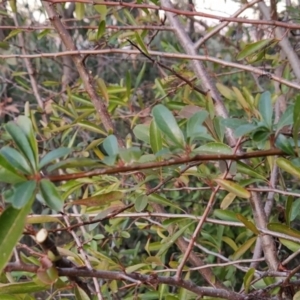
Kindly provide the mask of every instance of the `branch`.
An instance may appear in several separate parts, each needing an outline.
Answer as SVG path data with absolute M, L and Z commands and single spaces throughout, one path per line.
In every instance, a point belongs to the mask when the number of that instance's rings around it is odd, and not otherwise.
M 79 277 L 93 277 L 108 280 L 128 281 L 149 286 L 156 286 L 159 284 L 165 284 L 176 287 L 180 287 L 190 291 L 198 295 L 202 296 L 219 297 L 224 299 L 237 300 L 244 300 L 246 297 L 237 293 L 221 289 L 214 289 L 206 287 L 202 287 L 195 285 L 192 281 L 186 280 L 177 280 L 173 277 L 161 276 L 157 276 L 155 273 L 150 275 L 144 275 L 136 273 L 132 273 L 128 274 L 120 272 L 114 271 L 101 271 L 91 270 L 84 268 L 58 268 L 58 272 L 60 276 Z M 14 263 L 8 263 L 4 270 L 5 272 L 18 271 L 24 271 L 34 273 L 36 273 L 39 267 L 31 265 Z
M 298 81 L 300 80 L 300 62 L 299 58 L 297 54 L 294 50 L 289 41 L 287 36 L 286 35 L 282 30 L 283 29 L 276 27 L 274 33 L 275 31 L 275 36 L 279 41 L 279 45 L 287 57 L 290 64 L 296 77 L 297 77 Z M 264 2 L 265 1 L 263 1 L 258 4 L 259 8 L 263 15 L 265 19 L 269 20 L 270 18 L 270 14 L 268 8 Z
M 235 68 L 259 75 L 267 75 L 270 79 L 278 82 L 287 86 L 300 90 L 300 85 L 296 82 L 292 82 L 283 78 L 261 69 L 248 65 L 231 62 L 223 60 L 217 58 L 204 55 L 190 55 L 178 53 L 167 53 L 155 51 L 148 50 L 148 54 L 155 56 L 169 58 L 173 58 L 192 60 L 207 61 L 222 65 L 231 68 Z M 138 54 L 142 54 L 137 50 L 115 49 L 104 49 L 102 50 L 72 50 L 56 53 L 51 53 L 31 54 L 21 55 L 17 54 L 1 55 L 0 53 L 0 59 L 19 58 L 28 58 L 32 59 L 37 58 L 54 58 L 69 55 L 75 56 L 76 55 L 96 55 L 116 53 L 117 54 L 131 54 L 135 55 Z
M 118 133 L 114 131 L 114 127 L 106 107 L 104 100 L 99 97 L 95 89 L 94 79 L 93 78 L 86 69 L 81 56 L 80 53 L 77 52 L 72 58 L 76 68 L 78 71 L 82 80 L 85 89 L 94 105 L 96 110 L 100 117 L 105 129 L 109 132 L 114 132 L 115 136 Z M 51 22 L 58 33 L 61 39 L 67 50 L 76 52 L 77 49 L 68 31 L 61 22 L 60 18 L 52 4 L 44 1 L 43 4 Z
M 198 155 L 191 157 L 183 157 L 175 158 L 164 161 L 146 163 L 142 164 L 122 166 L 121 167 L 105 168 L 91 171 L 60 175 L 46 175 L 42 178 L 46 178 L 54 182 L 75 179 L 90 177 L 107 174 L 115 174 L 158 168 L 166 166 L 171 166 L 180 164 L 184 164 L 193 162 L 216 161 L 223 161 L 230 160 L 237 161 L 257 157 L 263 157 L 281 155 L 285 155 L 285 153 L 281 150 L 273 148 L 275 149 L 264 150 L 252 152 L 233 154 L 222 154 L 202 155 Z
M 239 23 L 261 25 L 267 25 L 276 27 L 280 27 L 290 29 L 300 29 L 300 25 L 298 24 L 289 23 L 271 20 L 272 21 L 250 19 L 242 18 L 238 18 L 219 16 L 212 14 L 194 11 L 189 11 L 178 9 L 172 7 L 152 5 L 148 4 L 143 4 L 129 3 L 121 1 L 111 2 L 113 1 L 107 1 L 103 2 L 102 0 L 94 1 L 96 0 L 45 0 L 42 2 L 47 2 L 55 4 L 62 3 L 68 3 L 72 2 L 89 4 L 96 5 L 102 5 L 114 7 L 118 6 L 119 7 L 137 8 L 148 9 L 159 11 L 159 10 L 173 13 L 177 15 L 188 16 L 192 17 L 197 16 L 205 18 L 213 19 L 218 20 L 222 22 L 225 21 Z

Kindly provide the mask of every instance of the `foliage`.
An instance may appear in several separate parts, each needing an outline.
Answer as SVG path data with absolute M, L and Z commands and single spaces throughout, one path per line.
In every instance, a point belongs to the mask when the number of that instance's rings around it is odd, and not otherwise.
M 273 33 L 274 21 L 263 20 L 250 26 L 243 17 L 230 23 L 223 19 L 220 25 L 209 25 L 194 17 L 201 14 L 190 10 L 190 3 L 171 4 L 168 0 L 156 1 L 95 2 L 93 6 L 87 1 L 70 2 L 54 1 L 43 2 L 41 7 L 31 7 L 12 1 L 2 5 L 0 24 L 1 94 L 0 113 L 1 121 L 0 180 L 2 195 L 0 222 L 0 296 L 4 299 L 163 299 L 296 299 L 298 292 L 298 253 L 300 249 L 299 213 L 300 193 L 297 180 L 300 176 L 299 144 L 300 112 L 298 57 L 291 59 L 282 45 L 288 43 L 296 54 L 297 36 L 279 37 L 278 32 L 291 23 L 277 22 Z M 253 1 L 243 6 L 247 10 L 251 6 L 264 13 L 265 1 Z M 166 19 L 159 17 L 158 8 L 165 12 Z M 289 6 L 287 13 L 296 14 L 296 10 Z

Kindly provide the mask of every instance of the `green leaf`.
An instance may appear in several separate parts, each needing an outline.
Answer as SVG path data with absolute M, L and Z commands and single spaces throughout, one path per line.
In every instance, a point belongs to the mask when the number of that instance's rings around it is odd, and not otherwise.
M 10 183 L 12 184 L 24 181 L 26 178 L 18 173 L 9 163 L 6 159 L 1 153 L 0 155 L 0 182 Z
M 246 124 L 242 125 L 235 129 L 234 134 L 237 138 L 240 137 L 241 137 L 248 134 L 252 132 L 258 128 L 257 125 L 251 124 Z
M 98 40 L 104 35 L 106 27 L 106 23 L 105 20 L 102 20 L 99 24 L 96 37 L 97 37 Z
M 24 131 L 15 123 L 11 121 L 5 125 L 5 128 L 12 138 L 18 148 L 23 154 L 27 159 L 35 172 L 37 169 L 36 160 L 35 155 L 32 149 L 29 141 L 26 135 L 24 135 Z
M 161 133 L 155 121 L 156 120 L 152 120 L 151 124 L 150 125 L 149 133 L 150 141 L 151 148 L 154 154 L 161 150 L 162 148 L 162 138 Z
M 200 134 L 200 135 L 207 132 L 207 130 L 205 127 L 201 125 L 205 120 L 208 116 L 208 112 L 203 110 L 202 111 L 196 112 L 193 116 L 188 119 L 187 126 L 187 137 L 191 138 L 196 137 Z
M 237 164 L 237 168 L 238 172 L 248 175 L 251 177 L 259 179 L 266 181 L 268 180 L 264 177 L 264 176 L 260 174 L 248 165 L 240 161 L 238 161 Z
M 256 268 L 250 268 L 245 275 L 243 281 L 244 285 L 245 293 L 248 293 L 249 291 L 250 286 L 254 276 L 256 270 L 254 269 Z
M 172 113 L 163 105 L 159 104 L 154 107 L 152 111 L 155 121 L 159 129 L 176 145 L 181 147 L 182 149 L 185 145 L 185 142 L 183 134 L 178 125 Z
M 146 54 L 148 54 L 148 50 L 141 37 L 139 33 L 137 32 L 135 32 L 135 38 L 138 45 L 142 51 Z
M 176 205 L 171 201 L 170 201 L 163 197 L 155 193 L 148 195 L 148 199 L 151 203 L 152 202 L 158 203 L 165 206 L 169 206 L 177 209 L 182 210 L 178 205 Z
M 0 274 L 4 268 L 9 260 L 10 260 L 13 249 L 20 238 L 23 232 L 27 215 L 29 214 L 34 197 L 24 206 L 20 209 L 16 209 L 11 206 L 6 209 L 0 216 L 0 229 L 1 227 L 0 234 Z M 2 289 L 0 287 L 0 292 Z
M 254 54 L 260 50 L 264 49 L 269 46 L 273 41 L 274 43 L 274 39 L 265 39 L 257 42 L 251 43 L 246 45 L 242 51 L 238 54 L 236 58 L 237 60 L 241 60 L 249 56 Z
M 236 213 L 233 212 L 228 210 L 219 209 L 215 209 L 213 213 L 213 215 L 222 220 L 227 221 L 238 222 L 238 220 L 236 216 Z
M 32 174 L 32 171 L 27 161 L 24 157 L 24 156 L 19 153 L 18 151 L 13 148 L 6 146 L 0 150 L 0 152 L 11 165 L 16 169 L 22 173 L 28 174 L 26 175 Z
M 286 247 L 293 252 L 297 252 L 300 248 L 300 244 L 292 241 L 281 238 L 279 238 L 279 241 Z
M 280 168 L 296 177 L 300 178 L 300 168 L 296 166 L 291 162 L 288 160 L 284 158 L 281 157 L 276 159 L 276 163 Z
M 105 5 L 94 5 L 95 10 L 100 14 L 101 20 L 105 20 L 107 13 L 107 6 Z M 104 1 L 106 0 L 103 0 L 99 1 L 101 0 L 97 1 L 97 3 L 102 2 L 104 3 L 102 4 L 106 3 Z
M 257 238 L 258 237 L 253 237 L 249 239 L 241 246 L 239 248 L 232 256 L 232 260 L 236 260 L 240 258 L 245 252 L 249 250 L 252 245 L 253 245 Z
M 35 158 L 35 166 L 37 166 L 38 162 L 38 147 L 31 121 L 28 117 L 24 116 L 19 116 L 17 120 L 17 124 L 21 129 L 24 133 L 30 144 L 33 154 Z
M 292 196 L 288 196 L 286 201 L 285 210 L 285 216 L 286 224 L 289 228 L 290 226 L 291 217 L 293 202 L 293 198 Z
M 218 142 L 210 142 L 212 143 L 208 143 L 193 150 L 194 153 L 199 154 L 207 154 L 205 155 L 214 154 L 232 154 L 233 152 L 231 147 L 225 144 Z
M 75 3 L 75 11 L 76 17 L 78 20 L 82 20 L 84 16 L 85 12 L 85 4 L 83 3 Z
M 59 168 L 71 168 L 82 167 L 82 168 L 86 167 L 90 167 L 94 168 L 99 167 L 103 167 L 103 164 L 96 160 L 83 157 L 78 157 L 80 158 L 70 158 L 59 162 L 54 164 L 47 167 L 47 172 L 51 172 Z
M 148 144 L 150 143 L 149 130 L 149 126 L 141 124 L 138 125 L 133 128 L 133 132 L 136 138 Z
M 53 150 L 45 155 L 41 160 L 39 164 L 39 169 L 43 168 L 44 166 L 57 159 L 64 156 L 68 155 L 72 150 L 69 148 L 62 147 L 60 148 Z
M 13 186 L 13 194 L 10 199 L 11 199 L 13 207 L 17 209 L 19 209 L 26 205 L 35 195 L 35 190 L 37 186 L 37 185 L 36 181 L 30 180 L 32 181 L 27 181 L 18 183 Z
M 140 195 L 135 201 L 135 209 L 137 212 L 141 212 L 142 211 L 147 207 L 148 203 L 148 196 L 146 195 Z
M 295 155 L 295 152 L 293 146 L 292 146 L 290 138 L 285 138 L 287 137 L 282 134 L 279 134 L 276 139 L 275 144 L 275 146 L 283 151 L 287 154 L 293 156 Z
M 3 294 L 28 294 L 37 292 L 41 291 L 45 291 L 45 289 L 49 288 L 49 286 L 38 284 L 32 281 L 28 281 L 30 282 L 22 282 L 14 283 L 0 284 L 0 292 L 1 298 Z M 20 299 L 19 297 L 16 299 Z
M 272 123 L 273 109 L 272 104 L 271 95 L 269 91 L 265 91 L 267 92 L 262 93 L 260 97 L 259 106 L 259 111 L 261 115 L 262 119 L 266 124 L 269 130 L 270 129 L 272 128 Z
M 250 192 L 238 184 L 232 181 L 227 180 L 223 179 L 215 179 L 213 180 L 222 187 L 229 192 L 234 194 L 239 197 L 244 198 L 250 198 L 251 195 Z
M 90 300 L 90 298 L 82 288 L 80 288 L 76 283 L 75 288 L 75 296 L 77 300 Z
M 237 214 L 237 219 L 241 221 L 245 226 L 247 228 L 253 232 L 254 234 L 259 235 L 260 232 L 259 231 L 256 227 L 253 222 L 250 221 L 242 215 L 241 214 Z
M 299 216 L 300 212 L 300 198 L 299 198 L 294 201 L 293 200 L 291 212 L 290 221 L 293 221 Z
M 288 126 L 293 124 L 293 116 L 294 106 L 290 105 L 284 112 L 280 118 L 280 119 L 276 125 L 276 127 L 277 131 L 281 129 L 285 126 Z
M 60 196 L 54 184 L 50 181 L 46 179 L 42 179 L 40 182 L 40 190 L 43 198 L 46 204 L 52 209 L 59 212 L 60 211 L 62 210 L 63 206 L 63 201 Z
M 298 231 L 294 229 L 289 228 L 288 226 L 280 223 L 269 223 L 267 226 L 267 227 L 269 230 L 285 234 L 291 236 L 291 237 L 300 238 L 300 231 Z
M 109 135 L 109 136 L 105 138 L 103 142 L 103 146 L 105 150 L 109 157 L 110 156 L 114 156 L 118 154 L 119 154 L 118 142 L 116 136 L 114 135 Z
M 108 135 L 104 131 L 100 129 L 100 127 L 95 124 L 92 123 L 87 121 L 78 121 L 80 122 L 76 122 L 73 126 L 79 126 L 90 131 L 98 133 L 105 136 Z
M 158 257 L 164 254 L 176 241 L 185 231 L 188 227 L 192 225 L 195 222 L 191 222 L 186 225 L 178 230 L 175 234 L 169 236 L 162 241 L 162 243 L 161 247 L 158 252 L 156 256 L 158 256 Z
M 236 197 L 236 195 L 232 193 L 228 193 L 223 199 L 221 202 L 220 207 L 222 209 L 227 209 L 234 200 Z

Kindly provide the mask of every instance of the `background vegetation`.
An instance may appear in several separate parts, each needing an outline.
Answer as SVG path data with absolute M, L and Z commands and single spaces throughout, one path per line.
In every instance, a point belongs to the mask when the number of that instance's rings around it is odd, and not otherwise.
M 298 54 L 299 7 L 290 1 L 239 1 L 240 9 L 227 18 L 195 10 L 193 1 L 151 1 L 51 0 L 40 3 L 10 1 L 0 3 L 0 113 L 1 123 L 0 178 L 1 186 L 0 245 L 0 299 L 214 299 L 299 299 L 299 264 L 300 242 L 299 219 L 300 191 L 298 181 L 300 177 L 299 142 L 300 114 L 300 61 Z M 254 19 L 240 17 L 244 11 L 252 13 Z M 286 7 L 282 13 L 277 6 L 283 3 Z

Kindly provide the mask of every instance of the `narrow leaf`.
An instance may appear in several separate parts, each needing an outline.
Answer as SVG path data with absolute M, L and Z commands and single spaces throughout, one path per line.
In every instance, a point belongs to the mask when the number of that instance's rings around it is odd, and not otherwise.
M 55 160 L 64 156 L 68 155 L 72 150 L 69 148 L 62 147 L 54 150 L 46 154 L 41 160 L 39 164 L 39 169 L 43 168 L 46 165 Z
M 296 177 L 300 178 L 300 168 L 294 165 L 288 160 L 284 158 L 281 157 L 276 159 L 276 163 L 280 168 Z
M 36 171 L 36 159 L 28 139 L 27 138 L 24 134 L 24 133 L 18 125 L 11 121 L 5 125 L 5 128 L 12 138 L 19 150 L 20 150 L 30 163 L 33 169 Z
M 154 154 L 161 150 L 162 148 L 162 138 L 161 133 L 155 121 L 156 120 L 152 120 L 151 124 L 150 125 L 149 135 L 150 139 L 150 143 L 152 150 Z
M 234 194 L 239 197 L 244 198 L 250 198 L 251 195 L 249 191 L 243 187 L 236 183 L 228 180 L 222 179 L 214 179 L 219 185 L 229 192 L 233 193 Z
M 251 43 L 246 45 L 242 51 L 238 54 L 236 58 L 237 60 L 241 60 L 247 57 L 248 56 L 255 54 L 256 52 L 265 48 L 271 44 L 274 40 L 275 39 L 265 39 L 257 42 Z
M 26 205 L 35 195 L 35 190 L 37 186 L 37 185 L 36 181 L 30 180 L 32 181 L 27 181 L 18 183 L 13 186 L 13 194 L 11 198 L 12 204 L 14 208 L 19 209 Z
M 273 128 L 272 127 L 272 123 L 273 109 L 272 104 L 271 95 L 269 91 L 265 91 L 267 92 L 262 93 L 260 97 L 259 104 L 259 111 L 261 115 L 262 119 L 266 124 L 269 129 Z
M 10 260 L 13 249 L 20 238 L 22 234 L 24 227 L 26 218 L 30 211 L 31 207 L 34 197 L 21 209 L 16 209 L 11 206 L 6 209 L 0 216 L 0 229 L 1 227 L 0 234 L 0 274 L 4 268 L 9 260 Z
M 258 230 L 254 224 L 254 223 L 250 221 L 242 215 L 240 214 L 235 215 L 237 216 L 238 220 L 240 220 L 245 226 L 247 228 L 257 235 L 259 235 L 259 231 Z
M 0 152 L 5 158 L 13 167 L 19 171 L 28 175 L 32 173 L 32 171 L 27 161 L 24 157 L 24 156 L 19 153 L 16 149 L 6 146 L 2 148 Z
M 46 179 L 42 179 L 40 182 L 40 190 L 43 198 L 48 206 L 54 210 L 59 212 L 60 211 L 62 210 L 63 206 L 63 202 L 54 184 L 48 180 Z
M 240 247 L 239 248 L 232 256 L 232 259 L 235 260 L 239 259 L 245 252 L 249 250 L 252 245 L 253 245 L 257 238 L 258 237 L 253 237 L 249 239 Z

